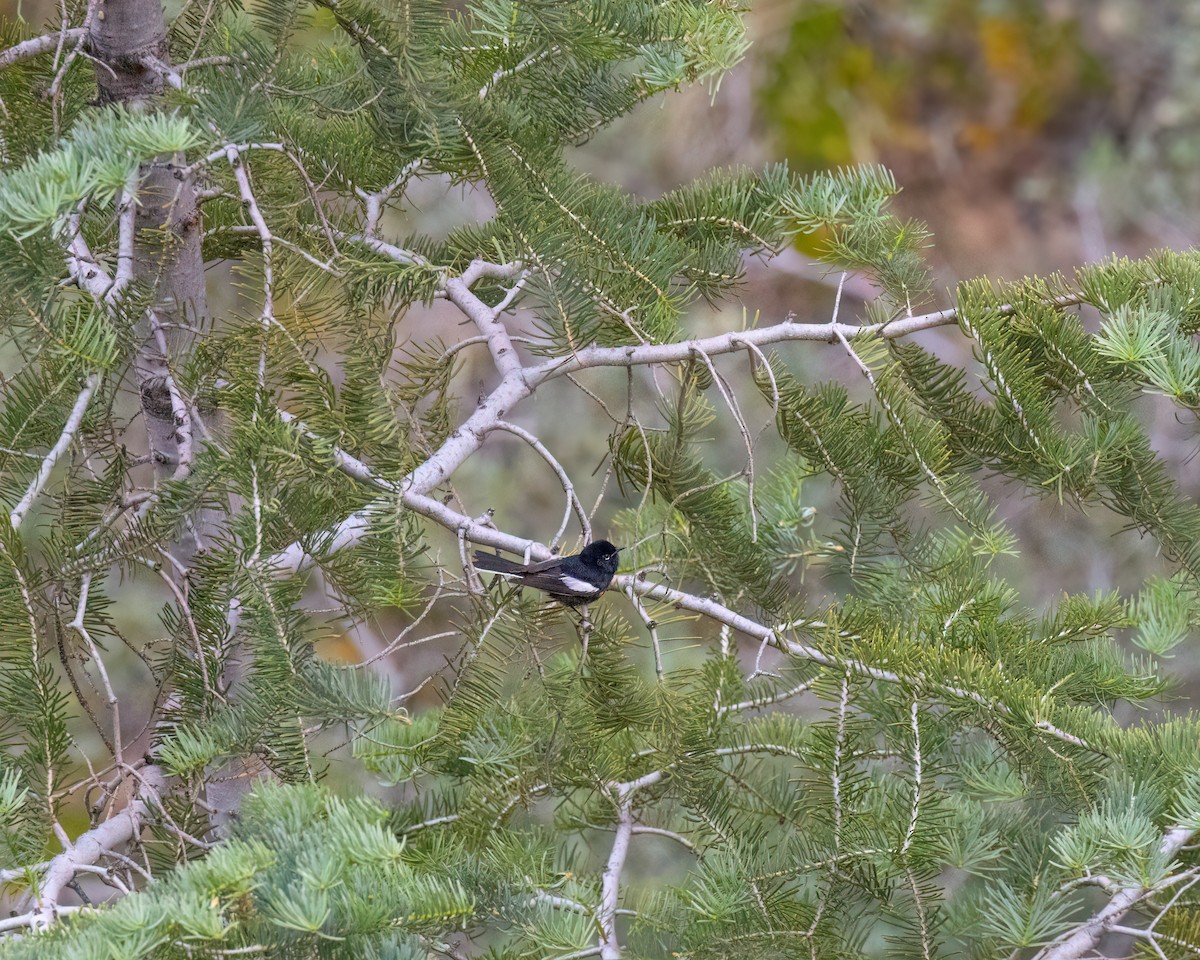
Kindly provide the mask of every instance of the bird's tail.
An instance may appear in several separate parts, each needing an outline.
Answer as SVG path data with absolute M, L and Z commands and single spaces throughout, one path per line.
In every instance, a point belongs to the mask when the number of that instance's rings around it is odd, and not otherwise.
M 503 574 L 516 574 L 524 572 L 524 565 L 495 554 L 475 552 L 474 557 L 474 564 L 479 570 Z

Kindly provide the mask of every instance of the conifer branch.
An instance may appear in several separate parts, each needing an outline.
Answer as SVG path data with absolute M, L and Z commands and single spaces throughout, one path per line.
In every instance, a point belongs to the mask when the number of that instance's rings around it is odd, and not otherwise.
M 423 256 L 415 252 L 406 250 L 395 245 L 366 234 L 340 234 L 346 241 L 363 245 L 380 255 L 387 257 L 403 265 L 411 266 L 428 267 L 444 271 L 444 268 L 436 268 Z
M 1070 934 L 1057 940 L 1034 956 L 1033 960 L 1079 960 L 1095 949 L 1103 936 L 1121 922 L 1128 912 L 1153 892 L 1153 888 L 1137 885 L 1129 885 L 1120 888 L 1110 899 L 1106 905 Z M 1196 828 L 1176 826 L 1164 832 L 1157 851 L 1164 861 L 1168 861 L 1196 836 Z
M 1005 704 L 964 687 L 929 680 L 917 674 L 903 675 L 850 658 L 828 654 L 813 646 L 783 637 L 783 630 L 806 626 L 821 628 L 825 625 L 816 621 L 802 621 L 772 627 L 735 612 L 712 598 L 703 597 L 649 582 L 637 575 L 615 576 L 611 589 L 633 593 L 696 613 L 799 658 L 878 681 L 891 682 L 970 701 L 1009 717 L 1012 712 Z M 463 515 L 441 501 L 417 492 L 412 485 L 394 484 L 376 477 L 367 465 L 335 447 L 335 464 L 346 474 L 377 488 L 398 494 L 406 507 L 474 543 L 504 550 L 535 560 L 550 559 L 554 554 L 543 543 L 518 538 Z M 354 544 L 369 528 L 369 509 L 350 516 L 320 542 L 320 553 L 330 554 Z M 303 545 L 295 544 L 271 558 L 269 566 L 277 572 L 302 569 L 312 559 Z M 1103 755 L 1103 751 L 1046 720 L 1036 720 L 1033 728 L 1055 739 L 1087 751 Z M 304 431 L 303 425 L 289 414 L 280 413 L 285 421 Z
M 832 668 L 849 670 L 857 675 L 875 680 L 913 686 L 931 692 L 967 700 L 1007 716 L 1011 715 L 1011 710 L 1005 704 L 963 687 L 930 680 L 919 675 L 904 675 L 864 663 L 856 659 L 827 654 L 815 647 L 782 637 L 779 627 L 771 627 L 737 613 L 712 599 L 693 595 L 661 585 L 642 582 L 627 576 L 614 578 L 614 586 L 621 588 L 634 579 L 634 588 L 643 595 L 700 614 L 753 638 L 767 641 L 790 655 Z M 1068 744 L 1103 756 L 1103 750 L 1043 719 L 1034 723 L 1035 729 Z
M 117 206 L 118 216 L 118 241 L 117 264 L 112 283 L 105 295 L 105 300 L 111 304 L 116 304 L 133 279 L 135 263 L 136 220 L 137 210 L 137 190 L 140 174 L 135 170 L 131 174 L 123 191 L 118 198 Z
M 957 322 L 957 310 L 950 309 L 871 325 L 815 323 L 797 323 L 791 315 L 779 324 L 722 334 L 706 338 L 662 344 L 649 344 L 625 347 L 585 347 L 566 357 L 551 359 L 529 369 L 528 376 L 540 383 L 553 378 L 595 367 L 628 366 L 681 363 L 700 351 L 710 356 L 797 341 L 835 343 L 839 335 L 851 340 L 856 337 L 874 335 L 887 339 L 895 339 Z
M 80 233 L 81 215 L 73 214 L 68 220 L 68 240 L 65 252 L 65 258 L 69 274 L 79 287 L 87 292 L 99 303 L 103 303 L 114 282 L 105 269 L 94 257 Z
M 319 0 L 353 42 L 320 49 L 294 39 L 303 9 L 275 0 L 247 19 L 189 0 L 172 26 L 155 0 L 87 0 L 68 27 L 0 52 L 5 73 L 3 195 L 12 334 L 0 463 L 14 505 L 0 554 L 3 733 L 19 762 L 0 766 L 0 845 L 25 852 L 0 877 L 31 888 L 5 929 L 14 960 L 65 960 L 89 949 L 267 957 L 308 939 L 339 959 L 374 949 L 531 954 L 559 942 L 565 959 L 623 957 L 623 916 L 688 955 L 797 949 L 819 955 L 900 932 L 901 950 L 929 960 L 984 909 L 984 948 L 1040 942 L 1043 960 L 1094 956 L 1113 932 L 1162 957 L 1188 951 L 1195 868 L 1197 720 L 1125 724 L 1098 705 L 1154 697 L 1165 663 L 1131 661 L 1112 634 L 1128 626 L 1154 655 L 1182 642 L 1200 607 L 1184 576 L 1200 568 L 1200 510 L 1160 459 L 1132 398 L 1147 387 L 1194 411 L 1200 371 L 1191 337 L 1200 320 L 1200 256 L 1168 253 L 1080 268 L 1076 278 L 962 284 L 955 309 L 912 315 L 911 300 L 928 288 L 923 228 L 886 210 L 900 186 L 880 167 L 798 177 L 785 167 L 715 172 L 653 201 L 579 171 L 565 149 L 659 89 L 718 73 L 744 49 L 737 3 L 473 3 L 448 16 L 440 3 Z M 976 477 L 992 469 L 1032 489 L 1107 505 L 1158 539 L 1181 582 L 1149 583 L 1139 598 L 1067 596 L 1042 617 L 992 561 L 1015 542 Z M 562 611 L 522 598 L 491 603 L 470 560 L 472 545 L 544 561 L 611 503 L 610 478 L 637 508 L 606 519 L 628 549 L 661 535 L 663 559 L 612 579 L 603 616 L 580 627 L 583 652 L 557 650 Z M 748 257 L 798 261 L 790 241 L 803 232 L 823 243 L 836 289 L 829 322 L 730 325 L 693 336 L 694 306 L 730 296 Z M 510 433 L 525 472 L 563 491 L 561 522 L 530 541 L 457 495 L 459 468 Z M 585 483 L 551 437 L 517 415 L 537 393 L 583 397 L 609 445 L 603 475 Z M 488 194 L 496 216 L 399 239 L 387 213 L 426 175 Z M 338 725 L 370 771 L 399 786 L 384 806 L 312 785 L 262 783 L 313 776 L 315 736 Z M 679 890 L 649 890 L 644 910 L 628 910 L 646 864 L 629 850 L 642 834 L 672 840 L 700 859 Z M 823 343 L 856 362 L 874 395 L 790 376 L 777 356 Z M 201 243 L 255 278 L 250 318 L 209 314 Z M 161 629 L 124 636 L 122 573 L 151 571 Z M 51 924 L 84 874 L 111 884 L 115 902 L 50 937 L 26 936 Z M 897 339 L 956 323 L 979 371 Z M 150 742 L 180 782 L 178 823 L 157 801 L 168 775 L 152 765 L 139 786 L 128 761 Z M 818 590 L 851 591 L 808 616 L 794 587 L 807 561 L 831 560 Z M 452 303 L 466 324 L 448 346 L 414 314 L 433 297 Z M 213 847 L 205 865 L 162 869 L 135 842 L 151 820 L 169 858 Z M 801 487 L 819 473 L 842 497 L 818 526 Z M 74 844 L 58 816 L 74 796 L 95 818 Z M 746 366 L 770 416 L 760 430 L 734 373 Z M 760 437 L 773 427 L 790 452 L 762 477 Z M 204 828 L 238 810 L 240 843 L 213 842 Z M 571 851 L 574 830 L 599 831 L 600 865 Z M 315 642 L 344 633 L 353 663 L 335 664 Z M 130 647 L 142 685 L 115 668 L 112 640 Z M 415 694 L 446 675 L 445 705 L 426 709 Z M 94 62 L 98 104 L 83 103 L 78 67 Z M 75 738 L 81 713 L 98 728 L 102 757 Z M 1082 302 L 1101 313 L 1098 335 L 1063 308 Z M 871 301 L 861 326 L 840 311 L 849 296 Z M 453 638 L 464 645 L 445 671 L 429 667 Z M 24 520 L 52 516 L 29 551 Z M 728 471 L 697 452 L 716 437 Z M 677 402 L 660 384 L 664 369 L 684 382 Z M 76 756 L 97 767 L 87 779 L 69 771 Z M 642 421 L 658 399 L 666 430 Z M 520 809 L 545 826 L 531 843 Z M 786 705 L 819 697 L 828 713 Z
M 146 55 L 140 58 L 142 64 L 160 75 L 165 82 L 175 90 L 180 91 L 184 90 L 185 82 L 183 75 L 167 63 L 152 55 Z
M 78 602 L 75 615 L 67 625 L 83 639 L 99 674 L 112 720 L 112 753 L 115 764 L 119 769 L 125 764 L 121 725 L 120 701 L 111 682 L 108 671 L 97 646 L 85 624 L 88 600 L 93 574 L 87 573 L 81 579 Z
M 504 378 L 440 448 L 399 483 L 409 506 L 432 518 L 422 497 L 448 478 L 470 457 L 516 404 L 530 396 L 543 382 L 593 367 L 645 365 L 684 362 L 700 351 L 709 356 L 793 341 L 836 342 L 839 334 L 849 339 L 872 333 L 887 338 L 904 336 L 953 322 L 957 312 L 949 310 L 868 326 L 795 323 L 790 317 L 778 325 L 670 344 L 607 348 L 589 346 L 565 358 L 557 358 L 529 367 L 521 366 L 508 331 L 488 306 L 470 291 L 471 284 L 484 277 L 512 277 L 520 272 L 520 264 L 498 264 L 476 260 L 458 277 L 443 281 L 443 287 L 481 331 Z M 367 513 L 361 510 L 332 527 L 319 541 L 321 551 L 328 555 L 355 543 L 368 530 Z M 307 566 L 312 559 L 304 545 L 296 543 L 272 556 L 269 565 L 279 573 L 293 572 Z M 430 265 L 423 257 L 361 235 L 347 237 L 399 262 L 414 265 Z
M 287 148 L 283 143 L 275 142 L 248 141 L 244 142 L 227 142 L 190 164 L 176 168 L 175 175 L 177 179 L 184 180 L 192 177 L 203 168 L 219 161 L 228 159 L 228 151 L 232 149 L 239 154 L 254 150 L 262 150 L 283 153 L 287 153 Z
M 790 699 L 807 691 L 812 687 L 812 681 L 805 681 L 787 689 L 759 697 L 752 697 L 736 703 L 725 705 L 718 705 L 716 713 L 720 716 L 757 709 Z
M 363 230 L 363 237 L 376 239 L 384 210 L 391 197 L 406 184 L 411 177 L 418 172 L 424 161 L 421 157 L 404 165 L 392 181 L 377 191 L 371 192 L 355 187 L 355 193 L 365 202 L 366 214 Z
M 267 341 L 271 326 L 275 324 L 274 307 L 274 277 L 273 236 L 264 218 L 250 183 L 248 171 L 240 153 L 234 146 L 226 146 L 225 155 L 234 174 L 243 205 L 259 236 L 262 255 L 263 277 L 263 302 L 260 317 L 262 332 L 258 371 L 258 387 L 260 392 L 265 389 L 267 354 Z M 259 554 L 256 547 L 255 558 Z
M 659 836 L 670 839 L 679 844 L 693 854 L 697 852 L 695 844 L 685 836 L 677 832 L 663 828 L 640 824 L 635 824 L 632 832 L 634 836 L 641 835 Z
M 556 45 L 547 49 L 529 55 L 511 68 L 498 68 L 493 74 L 491 78 L 480 90 L 478 96 L 480 101 L 485 100 L 491 90 L 503 79 L 517 74 L 535 64 L 551 57 L 558 56 L 561 52 L 559 47 Z
M 476 325 L 481 335 L 487 338 L 487 344 L 497 370 L 503 376 L 522 375 L 521 362 L 504 324 L 499 318 L 499 313 L 503 306 L 494 308 L 488 306 L 472 292 L 471 287 L 477 280 L 485 277 L 509 278 L 520 270 L 520 264 L 494 264 L 476 260 L 460 276 L 445 279 L 442 284 L 448 298 Z
M 173 421 L 172 437 L 176 445 L 173 479 L 181 480 L 189 474 L 195 455 L 193 416 L 191 406 L 178 386 L 169 364 L 169 346 L 163 325 L 155 310 L 147 309 L 144 318 L 158 356 L 145 343 L 139 350 L 136 365 L 142 378 L 139 387 L 143 392 L 154 388 L 155 371 L 160 371 L 162 384 L 166 391 Z M 108 297 L 117 282 L 92 254 L 80 232 L 80 214 L 73 214 L 68 221 L 66 260 L 69 272 L 79 287 L 89 293 L 96 302 L 112 314 L 116 312 L 116 303 Z M 143 515 L 155 503 L 152 497 L 141 504 L 138 515 Z M 152 457 L 166 452 L 152 449 Z
M 36 910 L 19 915 L 8 916 L 0 920 L 0 932 L 29 928 L 34 930 L 41 929 L 44 919 L 41 912 Z M 70 915 L 88 909 L 88 906 L 64 905 L 55 908 L 55 915 L 60 917 Z M 15 880 L 21 879 L 26 875 L 24 871 L 13 871 Z
M 538 890 L 530 905 L 544 904 L 555 908 L 567 910 L 595 918 L 595 911 L 579 901 L 566 897 L 551 894 L 543 890 Z
M 597 914 L 601 931 L 599 946 L 602 960 L 620 960 L 622 953 L 617 933 L 616 922 L 620 900 L 621 879 L 634 830 L 633 799 L 637 791 L 660 781 L 664 775 L 660 770 L 632 781 L 621 783 L 609 783 L 607 788 L 615 803 L 617 812 L 614 837 L 602 876 L 601 902 Z

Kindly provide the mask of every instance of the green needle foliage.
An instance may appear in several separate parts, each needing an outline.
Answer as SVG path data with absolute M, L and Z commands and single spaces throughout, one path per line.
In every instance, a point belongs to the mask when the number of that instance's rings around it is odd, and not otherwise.
M 1089 956 L 1092 918 L 1136 930 L 1147 955 L 1180 959 L 1200 952 L 1200 910 L 1188 892 L 1200 869 L 1200 730 L 1180 668 L 1200 620 L 1200 509 L 1147 428 L 1155 403 L 1192 427 L 1200 403 L 1200 257 L 1190 252 L 1102 262 L 1063 276 L 962 284 L 948 314 L 917 320 L 931 289 L 925 228 L 889 211 L 899 185 L 877 166 L 799 177 L 783 166 L 713 171 L 652 201 L 574 169 L 567 152 L 665 89 L 719 80 L 748 50 L 739 4 L 697 0 L 270 0 L 180 7 L 159 57 L 135 63 L 162 86 L 126 105 L 99 106 L 97 82 L 131 65 L 45 47 L 0 69 L 0 319 L 6 334 L 0 360 L 0 806 L 0 959 L 218 958 L 918 957 Z M 504 483 L 539 505 L 546 460 L 585 502 L 603 489 L 592 532 L 623 545 L 620 587 L 582 614 L 474 575 L 471 541 L 518 551 L 531 543 L 505 504 L 478 504 L 454 475 L 498 432 L 532 432 Z M 880 291 L 852 327 L 700 323 L 738 295 L 746 256 L 773 257 L 803 234 L 832 270 L 864 274 Z M 1037 546 L 1007 505 L 1029 496 L 1055 518 L 1102 518 L 1149 541 L 1157 557 L 1092 594 L 1031 587 Z M 495 212 L 450 229 L 424 219 L 408 189 L 431 179 L 489 197 Z M 577 388 L 587 428 L 565 438 L 570 412 L 514 427 L 531 394 Z M 170 225 L 163 183 L 202 204 L 192 222 Z M 825 351 L 847 362 L 847 382 L 813 376 L 805 355 Z M 180 291 L 208 267 L 208 307 Z M 937 348 L 906 334 L 950 321 Z M 438 322 L 432 303 L 447 300 L 467 327 Z M 573 443 L 589 467 L 553 459 Z M 6 25 L 6 47 L 33 35 Z

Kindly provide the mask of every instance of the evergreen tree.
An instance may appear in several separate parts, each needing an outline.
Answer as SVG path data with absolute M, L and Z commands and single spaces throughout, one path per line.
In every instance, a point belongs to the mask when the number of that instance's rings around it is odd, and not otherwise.
M 651 202 L 576 171 L 565 152 L 656 94 L 688 83 L 716 84 L 747 50 L 738 5 L 720 0 L 327 0 L 183 5 L 168 23 L 157 0 L 67 5 L 65 21 L 46 35 L 7 25 L 0 62 L 0 269 L 6 334 L 0 442 L 0 852 L 2 958 L 367 957 L 1091 957 L 1114 935 L 1149 956 L 1182 958 L 1199 952 L 1200 719 L 1160 700 L 1200 612 L 1200 513 L 1153 448 L 1139 416 L 1142 394 L 1159 394 L 1190 418 L 1200 405 L 1200 257 L 1170 252 L 1007 285 L 963 284 L 952 308 L 927 313 L 926 230 L 888 211 L 897 184 L 876 167 L 799 178 L 784 167 L 716 172 Z M 1131 594 L 1067 595 L 1043 611 L 1001 574 L 1022 543 L 1001 517 L 999 497 L 1025 494 L 1083 512 L 1105 509 L 1158 544 L 1163 568 Z M 696 324 L 707 303 L 735 302 L 746 256 L 770 256 L 808 233 L 832 269 L 869 276 L 880 292 L 863 317 L 743 323 L 701 337 Z M 469 558 L 476 547 L 544 559 L 602 534 L 626 547 L 612 593 L 580 616 L 525 593 L 483 585 Z M 505 433 L 523 444 L 511 484 L 549 469 L 567 500 L 563 521 L 548 543 L 526 538 L 453 486 L 458 470 Z M 576 392 L 590 412 L 576 441 L 605 466 L 604 530 L 543 437 L 507 419 L 552 390 Z M 395 234 L 410 189 L 435 176 L 487 192 L 496 212 L 436 238 Z M 408 708 L 417 690 L 393 689 L 388 669 L 428 641 L 447 644 L 439 707 Z M 397 639 L 348 664 L 321 655 L 318 643 L 379 616 L 405 621 Z M 811 383 L 797 358 L 831 350 L 862 372 L 857 383 Z M 911 339 L 934 326 L 955 328 L 974 360 L 954 365 Z M 427 310 L 445 300 L 465 326 L 454 343 L 430 334 Z M 126 608 L 161 602 L 155 638 L 131 636 Z M 469 350 L 489 358 L 484 392 L 458 375 Z M 355 794 L 347 768 L 391 787 L 377 799 Z M 801 578 L 818 573 L 837 590 L 815 601 Z M 809 498 L 828 486 L 832 508 L 817 515 Z M 208 268 L 229 279 L 219 310 Z

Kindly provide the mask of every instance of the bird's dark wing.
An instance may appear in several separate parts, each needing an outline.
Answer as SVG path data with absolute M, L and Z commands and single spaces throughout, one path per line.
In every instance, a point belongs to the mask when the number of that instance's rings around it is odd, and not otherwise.
M 560 557 L 552 557 L 550 559 L 526 565 L 525 568 L 529 573 L 539 573 L 539 572 L 556 570 L 560 568 L 566 558 Z
M 559 597 L 570 597 L 589 598 L 597 596 L 600 592 L 596 586 L 578 578 L 564 574 L 560 571 L 548 571 L 536 573 L 528 573 L 515 579 L 522 585 L 531 587 Z
M 484 571 L 510 575 L 523 573 L 526 569 L 524 564 L 510 560 L 495 554 L 475 552 L 474 557 L 474 563 L 476 567 Z
M 564 557 L 553 557 L 547 560 L 526 564 L 503 557 L 496 554 L 476 552 L 474 556 L 475 565 L 479 568 L 490 572 L 507 573 L 514 573 L 520 571 L 535 573 L 557 569 L 562 564 Z
M 530 587 L 561 598 L 593 599 L 602 592 L 593 584 L 563 571 L 564 558 L 556 558 L 527 565 L 489 553 L 475 553 L 475 564 L 478 569 L 499 574 L 522 586 Z

